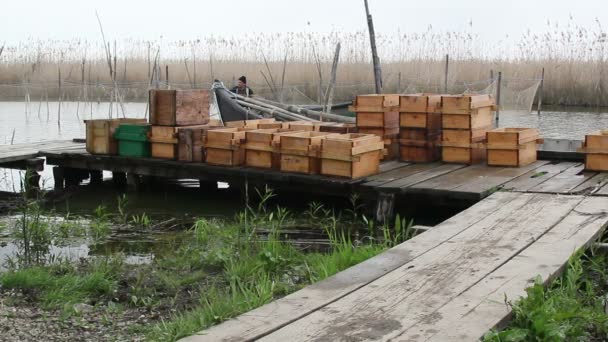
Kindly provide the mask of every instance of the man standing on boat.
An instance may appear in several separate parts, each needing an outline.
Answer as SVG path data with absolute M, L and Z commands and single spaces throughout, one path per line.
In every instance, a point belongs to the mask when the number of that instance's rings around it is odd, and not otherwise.
M 237 84 L 238 85 L 231 89 L 231 92 L 235 93 L 242 96 L 249 97 L 253 95 L 253 91 L 247 85 L 247 80 L 245 76 L 241 76 L 238 80 Z

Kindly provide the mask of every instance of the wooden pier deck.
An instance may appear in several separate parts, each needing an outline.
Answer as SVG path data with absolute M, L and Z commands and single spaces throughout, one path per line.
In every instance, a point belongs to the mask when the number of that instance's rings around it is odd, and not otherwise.
M 317 175 L 307 175 L 244 167 L 225 167 L 209 165 L 204 163 L 188 163 L 147 158 L 128 158 L 116 156 L 91 155 L 86 152 L 82 143 L 72 143 L 72 146 L 60 145 L 56 147 L 42 147 L 37 155 L 46 158 L 48 164 L 71 168 L 90 170 L 103 170 L 161 177 L 199 179 L 237 183 L 243 183 L 246 179 L 252 184 L 267 184 L 281 188 L 329 194 L 347 195 L 351 192 L 359 192 L 374 196 L 379 193 L 387 193 L 445 200 L 467 200 L 473 203 L 482 199 L 500 189 L 524 192 L 531 192 L 565 194 L 592 194 L 603 195 L 608 193 L 608 173 L 583 171 L 583 163 L 566 161 L 561 162 L 542 160 L 521 168 L 503 167 L 493 167 L 481 164 L 472 166 L 439 163 L 415 164 L 394 161 L 381 164 L 381 173 L 370 177 L 355 180 Z
M 186 339 L 186 341 L 360 341 L 364 340 L 425 341 L 476 341 L 489 329 L 502 326 L 511 313 L 504 299 L 515 300 L 525 295 L 525 290 L 538 275 L 546 282 L 559 274 L 572 254 L 595 240 L 608 224 L 608 173 L 585 171 L 579 158 L 569 153 L 567 161 L 542 160 L 522 168 L 492 167 L 482 165 L 383 163 L 379 174 L 358 180 L 296 174 L 243 167 L 221 167 L 198 163 L 185 163 L 147 158 L 141 159 L 87 154 L 80 142 L 55 142 L 38 145 L 0 147 L 0 167 L 10 167 L 14 162 L 45 156 L 47 164 L 93 174 L 103 170 L 136 175 L 223 181 L 240 185 L 246 180 L 250 183 L 309 192 L 347 196 L 354 192 L 377 198 L 433 199 L 435 203 L 477 203 L 464 211 L 404 243 L 320 282 Z
M 490 329 L 500 327 L 508 319 L 510 311 L 504 300 L 515 300 L 525 295 L 525 291 L 538 275 L 546 282 L 559 274 L 572 254 L 596 239 L 608 223 L 608 197 L 514 192 L 497 192 L 477 204 L 424 233 L 381 254 L 322 281 L 183 340 L 188 342 L 205 341 L 472 341 L 478 340 Z
M 46 157 L 46 165 L 54 165 L 64 168 L 98 172 L 102 170 L 145 176 L 196 179 L 213 182 L 222 181 L 239 186 L 247 180 L 252 186 L 263 186 L 267 184 L 277 190 L 291 190 L 330 195 L 347 196 L 355 191 L 370 199 L 383 198 L 405 198 L 428 199 L 438 204 L 459 201 L 470 205 L 501 189 L 521 192 L 538 193 L 608 195 L 608 173 L 583 171 L 583 163 L 579 161 L 558 161 L 540 160 L 523 168 L 495 167 L 480 164 L 471 166 L 438 163 L 416 164 L 393 161 L 381 164 L 381 172 L 373 176 L 356 180 L 316 175 L 307 175 L 244 167 L 225 167 L 209 165 L 204 163 L 188 163 L 147 158 L 128 158 L 117 156 L 93 155 L 86 153 L 83 142 L 65 141 L 51 141 L 32 144 L 0 146 L 0 167 L 10 167 L 21 161 L 37 157 Z

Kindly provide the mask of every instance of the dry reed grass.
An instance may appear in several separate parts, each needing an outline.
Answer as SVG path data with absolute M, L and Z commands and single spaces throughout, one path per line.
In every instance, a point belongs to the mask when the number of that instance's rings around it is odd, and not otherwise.
M 421 91 L 443 91 L 444 55 L 450 54 L 448 89 L 453 93 L 464 91 L 469 83 L 480 89 L 487 86 L 492 71 L 502 71 L 504 79 L 537 80 L 545 67 L 544 103 L 551 104 L 598 106 L 608 105 L 608 99 L 604 96 L 608 83 L 605 72 L 607 37 L 599 21 L 596 29 L 590 30 L 577 26 L 572 22 L 563 27 L 548 23 L 547 30 L 540 34 L 528 33 L 515 42 L 504 40 L 489 45 L 472 32 L 436 32 L 431 28 L 420 34 L 397 33 L 378 36 L 379 53 L 382 59 L 384 92 Z M 335 32 L 324 34 L 303 33 L 253 34 L 231 38 L 207 37 L 199 40 L 174 42 L 126 40 L 109 45 L 115 58 L 116 80 L 122 87 L 135 89 L 125 99 L 142 99 L 153 74 L 154 56 L 159 53 L 159 80 L 165 81 L 165 67 L 168 66 L 170 83 L 179 88 L 208 86 L 213 79 L 220 79 L 229 85 L 242 74 L 247 75 L 251 88 L 267 94 L 268 86 L 260 72 L 270 69 L 276 80 L 280 80 L 285 56 L 288 62 L 285 77 L 286 85 L 297 88 L 314 101 L 319 101 L 319 75 L 316 61 L 320 59 L 324 85 L 328 80 L 334 46 L 339 40 L 342 45 L 335 100 L 349 100 L 355 93 L 372 92 L 373 77 L 367 32 Z M 77 97 L 82 88 L 81 84 L 112 84 L 103 45 L 78 39 L 67 41 L 43 41 L 30 39 L 13 46 L 6 46 L 0 58 L 0 98 L 23 98 L 24 91 L 34 97 L 46 94 L 53 99 L 60 96 L 57 86 L 59 68 L 64 81 L 62 95 L 68 99 Z M 101 100 L 105 95 L 103 91 L 96 95 Z M 26 91 L 22 84 L 30 84 Z

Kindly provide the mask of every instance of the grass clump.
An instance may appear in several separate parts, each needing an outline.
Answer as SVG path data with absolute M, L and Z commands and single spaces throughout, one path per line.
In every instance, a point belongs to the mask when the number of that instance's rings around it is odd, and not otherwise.
M 48 309 L 63 308 L 66 304 L 89 303 L 94 304 L 103 299 L 110 299 L 117 286 L 118 275 L 122 268 L 122 261 L 117 258 L 103 258 L 92 262 L 86 269 L 79 269 L 67 263 L 61 263 L 50 266 L 35 266 L 11 270 L 0 275 L 0 283 L 4 289 L 18 289 L 30 295 L 30 297 L 41 303 L 44 308 Z
M 545 287 L 541 279 L 537 279 L 534 285 L 527 290 L 527 297 L 510 304 L 513 310 L 514 318 L 509 327 L 501 331 L 491 331 L 484 336 L 484 341 L 489 342 L 565 341 L 599 341 L 608 339 L 608 316 L 606 312 L 606 290 L 608 290 L 608 259 L 606 255 L 582 255 L 578 254 L 571 259 L 564 274 L 549 286 Z

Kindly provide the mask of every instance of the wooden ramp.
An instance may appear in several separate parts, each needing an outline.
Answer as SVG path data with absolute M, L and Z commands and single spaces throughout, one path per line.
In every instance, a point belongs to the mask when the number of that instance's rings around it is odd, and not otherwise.
M 377 256 L 313 285 L 188 338 L 183 341 L 242 341 L 251 340 L 274 341 L 474 341 L 482 337 L 488 330 L 503 324 L 510 313 L 504 299 L 515 300 L 525 295 L 525 289 L 539 276 L 546 281 L 559 274 L 571 255 L 596 239 L 608 223 L 608 197 L 575 195 L 565 196 L 545 193 L 497 192 L 477 204 L 424 233 Z

